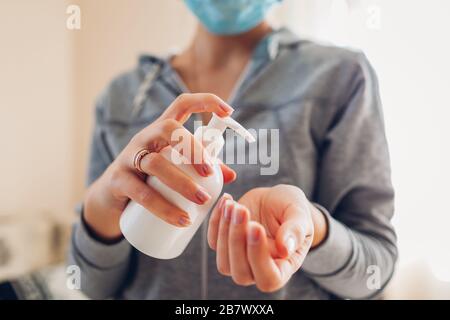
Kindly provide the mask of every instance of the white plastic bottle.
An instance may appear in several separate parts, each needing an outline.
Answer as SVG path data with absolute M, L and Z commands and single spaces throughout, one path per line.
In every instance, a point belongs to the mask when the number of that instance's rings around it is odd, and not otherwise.
M 189 163 L 176 164 L 198 184 L 206 189 L 212 198 L 202 205 L 195 204 L 161 182 L 158 178 L 151 176 L 147 179 L 147 183 L 155 189 L 169 201 L 190 215 L 191 226 L 182 228 L 171 225 L 150 212 L 136 202 L 131 201 L 123 212 L 120 221 L 120 227 L 124 236 L 136 249 L 149 256 L 161 259 L 174 259 L 182 253 L 204 220 L 221 193 L 223 186 L 223 176 L 219 165 L 215 163 L 213 167 L 213 174 L 207 177 L 201 177 Z M 198 128 L 193 136 L 201 142 L 213 158 L 217 157 L 224 144 L 223 134 L 227 127 L 230 127 L 249 142 L 254 142 L 255 138 L 244 128 L 230 117 L 220 118 L 214 114 L 208 125 Z M 160 153 L 168 160 L 174 159 L 172 152 L 178 152 L 174 149 L 166 148 Z

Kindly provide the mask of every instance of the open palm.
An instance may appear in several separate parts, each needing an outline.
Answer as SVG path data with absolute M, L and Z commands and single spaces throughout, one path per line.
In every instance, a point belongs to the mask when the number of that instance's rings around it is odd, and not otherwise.
M 250 190 L 237 202 L 233 201 L 230 195 L 224 195 L 219 202 L 212 213 L 209 224 L 208 239 L 211 248 L 217 251 L 217 266 L 220 273 L 232 277 L 238 285 L 247 285 L 256 284 L 261 291 L 274 291 L 282 287 L 300 267 L 309 250 L 312 242 L 314 230 L 308 201 L 301 190 L 297 187 L 286 185 L 280 185 L 270 188 L 258 188 Z

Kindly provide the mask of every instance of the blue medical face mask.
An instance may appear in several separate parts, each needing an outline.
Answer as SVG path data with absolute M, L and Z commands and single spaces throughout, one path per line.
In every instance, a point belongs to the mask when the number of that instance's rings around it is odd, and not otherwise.
M 185 0 L 187 5 L 193 13 L 197 16 L 200 21 L 210 32 L 221 35 L 232 35 L 245 32 L 255 27 L 264 19 L 267 12 L 274 4 L 283 0 Z

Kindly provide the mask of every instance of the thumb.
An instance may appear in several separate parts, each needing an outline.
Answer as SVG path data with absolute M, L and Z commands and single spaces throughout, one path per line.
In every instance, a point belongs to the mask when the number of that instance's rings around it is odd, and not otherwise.
M 307 225 L 302 217 L 301 209 L 295 206 L 289 206 L 286 210 L 284 215 L 285 219 L 277 231 L 275 241 L 276 247 L 279 253 L 280 257 L 285 258 L 290 256 L 301 247 L 302 243 L 304 242 L 307 235 L 306 230 L 305 231 Z
M 222 172 L 225 185 L 226 184 L 233 182 L 235 179 L 236 181 L 236 172 L 226 165 L 222 163 L 220 163 L 220 165 Z

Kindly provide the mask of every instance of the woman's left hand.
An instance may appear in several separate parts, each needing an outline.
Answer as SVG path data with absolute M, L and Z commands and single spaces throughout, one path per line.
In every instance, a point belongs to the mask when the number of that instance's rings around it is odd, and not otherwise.
M 231 276 L 236 284 L 246 286 L 254 284 L 263 292 L 273 292 L 284 286 L 290 278 L 301 266 L 314 241 L 315 245 L 322 241 L 326 232 L 326 222 L 322 214 L 312 206 L 304 194 L 299 188 L 288 185 L 280 185 L 270 188 L 259 188 L 250 190 L 237 202 L 233 201 L 230 195 L 226 194 L 219 200 L 211 215 L 208 232 L 208 241 L 211 248 L 217 252 L 217 268 L 221 274 Z M 320 228 L 316 237 L 314 236 L 315 228 L 314 221 L 319 221 Z M 317 213 L 322 217 L 314 217 Z

